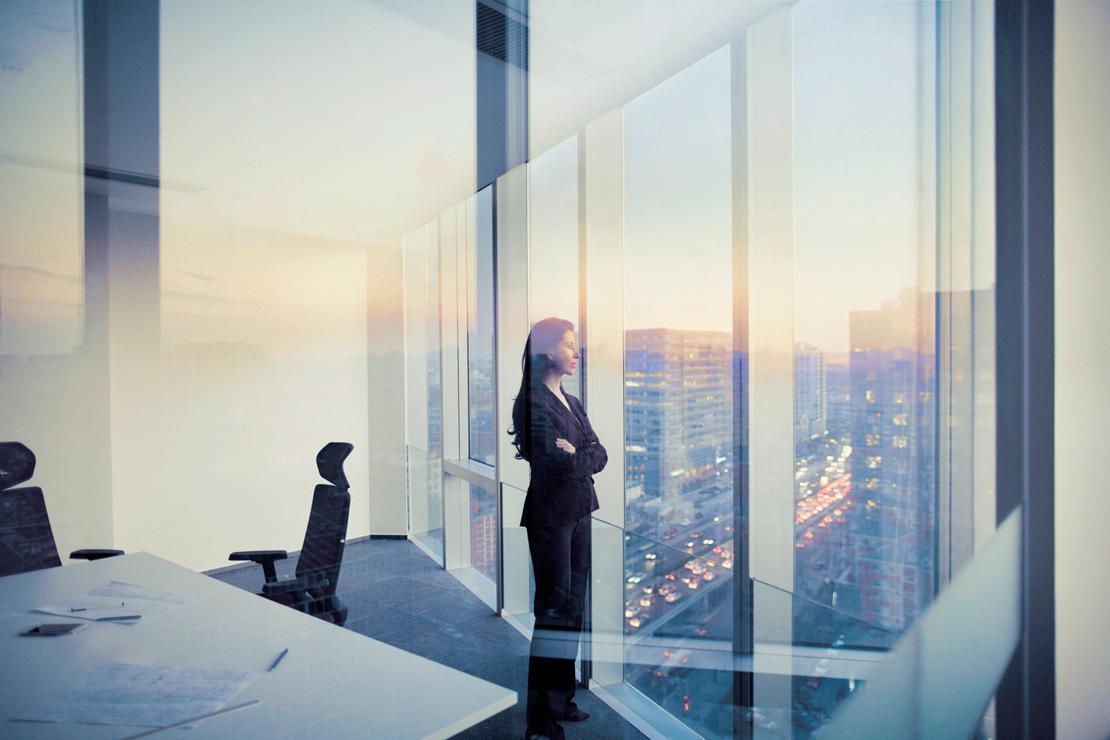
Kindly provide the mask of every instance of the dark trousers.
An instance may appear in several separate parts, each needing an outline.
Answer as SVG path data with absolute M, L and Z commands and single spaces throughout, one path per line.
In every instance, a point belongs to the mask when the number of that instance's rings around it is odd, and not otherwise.
M 554 723 L 572 711 L 575 688 L 574 664 L 578 649 L 585 607 L 585 595 L 589 572 L 591 545 L 591 517 L 587 515 L 571 523 L 553 528 L 529 528 L 527 532 L 536 585 L 534 607 L 536 620 L 529 660 L 527 714 L 528 730 L 562 738 L 562 730 Z

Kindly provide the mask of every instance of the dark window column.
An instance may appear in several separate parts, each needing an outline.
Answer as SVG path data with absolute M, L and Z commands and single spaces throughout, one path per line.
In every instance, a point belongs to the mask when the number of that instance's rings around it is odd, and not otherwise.
M 734 490 L 733 499 L 734 544 L 733 577 L 733 655 L 751 658 L 753 652 L 752 591 L 749 556 L 749 494 L 750 490 L 748 436 L 748 369 L 749 301 L 748 245 L 747 47 L 745 34 L 730 44 L 731 67 L 732 245 L 733 338 L 732 359 Z M 753 673 L 749 671 L 733 671 L 733 729 L 735 737 L 750 737 L 752 732 L 751 718 L 745 710 L 753 706 Z
M 111 471 L 113 454 L 138 455 L 149 442 L 148 415 L 156 408 L 160 331 L 159 166 L 159 2 L 155 0 L 86 0 L 82 5 L 82 70 L 84 150 L 84 262 L 85 330 L 82 351 L 88 378 L 87 398 L 109 433 L 85 440 L 90 455 L 104 461 L 104 470 Z
M 1053 158 L 1053 66 L 1054 0 L 1009 0 L 995 3 L 997 292 L 997 510 L 999 523 L 1019 505 L 1023 510 L 1023 619 L 1020 645 L 998 691 L 998 735 L 1003 738 L 1055 737 L 1054 472 L 1054 312 L 1053 221 L 1054 195 Z
M 477 180 L 476 191 L 484 188 L 502 174 L 528 160 L 528 75 L 529 41 L 527 22 L 529 0 L 480 0 L 475 4 L 476 56 Z

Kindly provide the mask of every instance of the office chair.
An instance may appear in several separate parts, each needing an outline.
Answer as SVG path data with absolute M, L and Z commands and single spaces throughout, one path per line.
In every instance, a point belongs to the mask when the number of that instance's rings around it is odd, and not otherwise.
M 8 575 L 60 566 L 60 561 L 41 487 L 35 486 L 13 488 L 33 477 L 37 459 L 30 449 L 18 442 L 2 442 L 0 446 L 0 576 Z M 102 549 L 82 549 L 70 553 L 70 559 L 94 560 L 123 554 L 122 550 Z
M 341 626 L 346 622 L 348 609 L 335 594 L 346 537 L 350 504 L 349 485 L 343 470 L 343 463 L 353 449 L 350 443 L 330 442 L 319 451 L 316 461 L 320 475 L 332 485 L 317 484 L 315 488 L 307 528 L 293 579 L 277 579 L 274 562 L 288 557 L 285 550 L 240 551 L 229 554 L 229 561 L 249 560 L 262 565 L 265 580 L 261 596 Z

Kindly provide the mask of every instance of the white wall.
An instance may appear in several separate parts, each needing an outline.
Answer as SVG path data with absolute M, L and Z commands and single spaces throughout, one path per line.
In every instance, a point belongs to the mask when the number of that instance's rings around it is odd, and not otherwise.
M 1110 732 L 1110 702 L 1105 701 L 1110 680 L 1110 652 L 1104 631 L 1110 610 L 1110 592 L 1105 571 L 1110 559 L 1110 539 L 1106 534 L 1110 505 L 1101 461 L 1106 455 L 1106 420 L 1110 414 L 1106 381 L 1110 352 L 1110 338 L 1104 319 L 1110 312 L 1110 295 L 1108 291 L 1110 214 L 1105 205 L 1110 194 L 1110 97 L 1106 94 L 1110 72 L 1110 49 L 1105 40 L 1110 28 L 1110 4 L 1104 0 L 1069 0 L 1056 3 L 1055 110 L 1056 379 L 1055 464 L 1057 700 L 1058 737 L 1063 738 L 1105 738 Z

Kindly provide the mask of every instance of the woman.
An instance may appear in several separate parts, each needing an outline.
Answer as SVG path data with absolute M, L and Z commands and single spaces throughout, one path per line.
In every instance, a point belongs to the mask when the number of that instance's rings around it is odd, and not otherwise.
M 580 401 L 562 389 L 561 377 L 575 373 L 579 356 L 571 322 L 549 317 L 533 325 L 522 356 L 523 375 L 519 393 L 514 400 L 511 430 L 517 458 L 529 461 L 531 474 L 521 522 L 527 532 L 536 585 L 534 608 L 536 619 L 529 664 L 526 738 L 565 736 L 558 720 L 581 721 L 590 717 L 573 703 L 575 688 L 574 665 L 583 619 L 585 593 L 590 561 L 590 516 L 599 506 L 591 476 L 605 468 L 608 455 L 591 427 Z

